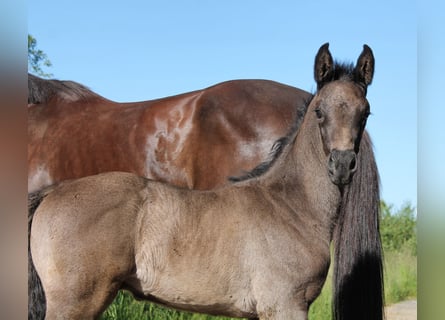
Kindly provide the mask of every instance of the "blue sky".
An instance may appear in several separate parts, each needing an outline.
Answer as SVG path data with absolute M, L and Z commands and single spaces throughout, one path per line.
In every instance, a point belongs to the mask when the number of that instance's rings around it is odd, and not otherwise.
M 332 55 L 338 59 L 355 62 L 365 43 L 372 47 L 376 60 L 376 70 L 373 83 L 367 92 L 372 114 L 368 121 L 367 127 L 373 139 L 381 180 L 382 199 L 398 208 L 407 202 L 417 207 L 417 15 L 415 1 L 382 1 L 360 5 L 355 1 L 279 1 L 246 0 L 204 1 L 84 1 L 69 2 L 40 0 L 28 2 L 28 32 L 37 39 L 39 48 L 45 51 L 54 66 L 47 70 L 56 78 L 76 81 L 86 85 L 98 93 L 110 99 L 123 102 L 153 99 L 202 88 L 230 79 L 251 78 L 270 79 L 314 92 L 313 63 L 316 52 L 323 43 L 329 42 Z

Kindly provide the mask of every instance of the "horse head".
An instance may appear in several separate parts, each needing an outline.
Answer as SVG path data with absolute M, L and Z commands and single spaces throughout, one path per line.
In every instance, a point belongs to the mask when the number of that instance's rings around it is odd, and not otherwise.
M 366 98 L 367 87 L 372 81 L 374 70 L 374 58 L 371 50 L 366 44 L 358 59 L 356 66 L 334 63 L 326 42 L 319 50 L 315 59 L 314 72 L 318 90 L 313 100 L 313 113 L 318 122 L 324 150 L 326 155 L 329 175 L 332 182 L 337 185 L 349 184 L 357 168 L 357 155 L 361 138 L 370 110 L 369 103 Z

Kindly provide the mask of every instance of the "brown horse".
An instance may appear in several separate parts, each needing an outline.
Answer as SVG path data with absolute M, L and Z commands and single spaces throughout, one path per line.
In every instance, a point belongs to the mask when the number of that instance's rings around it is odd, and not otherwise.
M 98 317 L 122 287 L 137 296 L 178 309 L 239 317 L 266 319 L 306 319 L 309 306 L 319 294 L 325 280 L 330 262 L 330 242 L 335 242 L 335 319 L 383 319 L 381 247 L 378 230 L 378 189 L 375 184 L 378 169 L 368 160 L 363 148 L 370 149 L 370 141 L 363 132 L 370 109 L 365 90 L 373 79 L 374 59 L 371 49 L 365 45 L 355 67 L 334 64 L 327 43 L 320 48 L 315 60 L 315 78 L 318 88 L 299 129 L 280 140 L 273 159 L 242 181 L 213 191 L 199 191 L 180 188 L 127 173 L 106 173 L 59 184 L 30 195 L 30 233 L 31 271 L 39 274 L 46 299 L 46 318 L 92 319 Z M 357 206 L 374 210 L 358 213 Z M 357 181 L 353 175 L 358 169 L 362 172 Z M 359 183 L 359 188 L 353 187 L 355 181 Z
M 45 80 L 29 75 L 28 80 L 29 91 L 28 104 L 28 191 L 31 192 L 60 181 L 111 171 L 126 171 L 157 180 L 196 189 L 209 189 L 226 184 L 228 176 L 236 176 L 250 170 L 267 158 L 274 141 L 288 133 L 292 124 L 299 124 L 305 111 L 305 104 L 312 96 L 305 91 L 275 82 L 263 80 L 238 80 L 221 83 L 206 89 L 157 100 L 132 103 L 118 103 L 105 99 L 79 84 L 69 81 Z

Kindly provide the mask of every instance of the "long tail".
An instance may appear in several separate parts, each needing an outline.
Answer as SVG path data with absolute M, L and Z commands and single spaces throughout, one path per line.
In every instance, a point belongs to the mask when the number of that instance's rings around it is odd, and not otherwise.
M 333 312 L 335 320 L 347 320 L 351 319 L 370 320 L 379 320 L 384 319 L 384 289 L 383 280 L 382 249 L 379 228 L 379 209 L 380 205 L 379 186 L 379 178 L 376 164 L 369 135 L 365 132 L 363 136 L 358 155 L 358 169 L 350 185 L 345 189 L 339 219 L 339 223 L 334 233 L 335 254 L 334 261 L 334 283 Z
M 28 319 L 31 320 L 44 319 L 46 312 L 46 300 L 45 295 L 42 284 L 34 266 L 31 253 L 30 246 L 30 235 L 32 223 L 35 211 L 42 201 L 45 196 L 44 192 L 38 191 L 28 195 Z

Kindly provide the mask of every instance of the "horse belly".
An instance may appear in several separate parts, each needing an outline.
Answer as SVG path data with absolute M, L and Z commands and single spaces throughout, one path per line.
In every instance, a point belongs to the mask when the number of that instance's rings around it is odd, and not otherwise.
M 213 259 L 200 259 L 199 255 L 173 250 L 173 255 L 168 255 L 161 245 L 151 252 L 137 259 L 136 265 L 137 271 L 131 287 L 138 288 L 136 295 L 141 295 L 150 300 L 181 310 L 234 317 L 250 317 L 255 316 L 256 309 L 249 283 L 249 278 L 241 271 L 231 267 L 235 266 L 224 257 L 222 263 L 214 263 L 219 260 L 217 256 Z
M 233 317 L 249 317 L 256 316 L 255 304 L 249 288 L 241 288 L 231 285 L 230 282 L 222 282 L 216 279 L 212 279 L 205 275 L 190 270 L 186 272 L 172 274 L 168 271 L 166 275 L 159 277 L 156 284 L 150 288 L 145 288 L 144 293 L 145 297 L 152 301 L 157 302 L 169 307 L 186 311 Z

